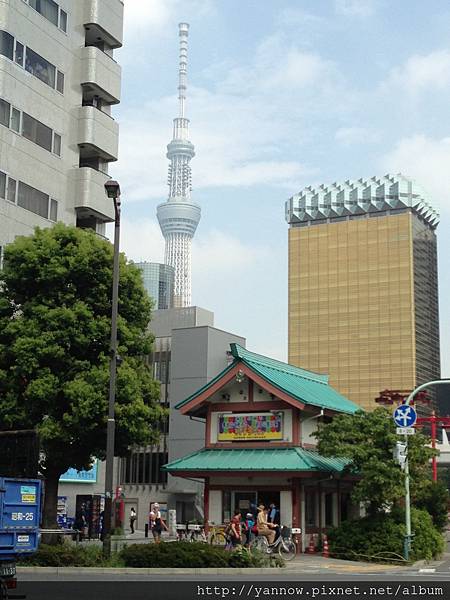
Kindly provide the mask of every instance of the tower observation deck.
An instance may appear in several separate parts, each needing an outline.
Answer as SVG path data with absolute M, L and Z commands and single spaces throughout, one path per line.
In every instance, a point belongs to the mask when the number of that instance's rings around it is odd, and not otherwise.
M 165 264 L 171 265 L 175 269 L 174 292 L 174 307 L 180 307 L 191 306 L 191 248 L 192 240 L 201 217 L 201 210 L 199 205 L 192 201 L 191 196 L 192 186 L 190 160 L 195 156 L 194 146 L 189 140 L 189 119 L 185 117 L 187 78 L 187 53 L 189 25 L 185 23 L 179 23 L 180 51 L 178 96 L 179 100 L 179 116 L 173 120 L 173 138 L 167 147 L 167 157 L 170 161 L 168 176 L 169 195 L 168 200 L 157 207 L 157 216 L 165 241 Z

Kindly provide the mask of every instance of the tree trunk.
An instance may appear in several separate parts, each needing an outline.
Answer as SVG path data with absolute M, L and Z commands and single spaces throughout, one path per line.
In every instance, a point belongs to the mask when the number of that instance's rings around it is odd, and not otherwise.
M 57 529 L 57 510 L 58 488 L 59 480 L 61 473 L 52 471 L 46 473 L 45 484 L 45 491 L 43 507 L 43 512 L 42 527 L 45 529 Z M 48 544 L 53 544 L 58 543 L 59 536 L 55 534 L 42 534 L 42 542 Z

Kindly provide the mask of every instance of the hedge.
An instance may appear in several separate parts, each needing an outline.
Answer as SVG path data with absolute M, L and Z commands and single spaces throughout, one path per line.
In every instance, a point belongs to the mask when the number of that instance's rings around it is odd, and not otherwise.
M 41 544 L 36 552 L 29 556 L 20 559 L 19 564 L 26 566 L 57 567 L 92 567 L 117 566 L 117 555 L 111 559 L 107 560 L 103 555 L 101 546 L 88 546 L 65 543 L 57 545 L 51 545 Z
M 403 510 L 397 509 L 389 513 L 380 513 L 374 516 L 369 516 L 356 520 L 343 522 L 340 526 L 332 529 L 328 533 L 330 552 L 337 557 L 355 560 L 381 560 L 389 554 L 398 555 L 400 560 L 403 554 L 403 543 L 405 532 L 405 514 Z M 425 511 L 411 508 L 411 522 L 413 537 L 410 557 L 412 561 L 423 559 L 429 560 L 442 554 L 445 546 L 444 540 L 440 532 L 434 527 L 431 516 Z
M 245 549 L 240 547 L 233 551 L 227 551 L 222 548 L 203 543 L 171 542 L 158 544 L 151 543 L 127 545 L 120 553 L 113 553 L 108 560 L 103 555 L 101 546 L 89 546 L 66 543 L 58 545 L 49 545 L 41 544 L 37 552 L 20 560 L 19 564 L 26 566 L 55 567 L 124 567 L 167 568 L 209 568 L 231 567 L 235 568 L 283 566 L 284 562 L 278 557 L 271 558 L 260 553 L 250 553 Z
M 203 543 L 171 542 L 156 544 L 135 544 L 124 548 L 120 553 L 120 557 L 126 567 L 157 568 L 209 568 L 232 567 L 239 568 L 269 566 L 279 566 L 281 561 L 270 561 L 270 557 L 255 553 L 250 554 L 245 548 L 239 548 L 233 551 L 227 551 L 222 548 Z

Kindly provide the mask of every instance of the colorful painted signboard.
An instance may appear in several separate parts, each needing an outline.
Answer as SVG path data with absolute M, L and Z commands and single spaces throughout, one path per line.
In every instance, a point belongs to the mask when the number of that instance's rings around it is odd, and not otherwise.
M 71 482 L 76 483 L 97 483 L 97 474 L 98 462 L 99 461 L 95 460 L 93 466 L 90 470 L 86 471 L 85 470 L 79 471 L 73 468 L 71 468 L 65 473 L 61 476 L 59 481 L 63 483 Z
M 250 414 L 233 414 L 219 415 L 217 441 L 223 441 L 272 440 L 283 440 L 282 413 L 252 413 Z

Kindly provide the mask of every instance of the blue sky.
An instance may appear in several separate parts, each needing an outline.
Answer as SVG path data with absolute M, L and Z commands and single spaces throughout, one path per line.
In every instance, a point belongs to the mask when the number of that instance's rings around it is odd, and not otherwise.
M 442 215 L 438 231 L 439 246 L 442 376 L 450 376 L 450 260 L 450 125 L 448 117 L 450 94 L 450 6 L 448 1 L 378 0 L 125 0 L 125 46 L 116 55 L 123 68 L 122 103 L 114 112 L 120 123 L 120 159 L 111 171 L 120 180 L 123 193 L 123 250 L 134 260 L 162 261 L 164 244 L 156 218 L 156 205 L 167 198 L 165 148 L 171 137 L 172 118 L 177 114 L 178 21 L 190 22 L 187 113 L 191 121 L 191 139 L 198 153 L 192 161 L 194 199 L 202 205 L 202 217 L 193 245 L 193 303 L 215 312 L 215 326 L 246 336 L 249 349 L 286 360 L 287 356 L 287 225 L 284 219 L 284 201 L 306 185 L 402 172 L 418 180 Z

